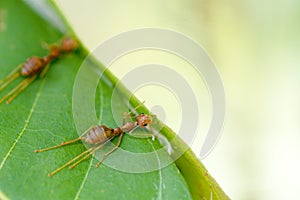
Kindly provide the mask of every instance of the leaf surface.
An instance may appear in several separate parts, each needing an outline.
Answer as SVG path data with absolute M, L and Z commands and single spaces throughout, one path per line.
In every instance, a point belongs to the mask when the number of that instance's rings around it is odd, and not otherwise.
M 84 58 L 85 50 L 80 48 L 78 52 L 65 55 L 53 62 L 45 78 L 36 80 L 9 105 L 0 104 L 0 189 L 1 193 L 11 199 L 139 199 L 190 199 L 190 194 L 185 181 L 174 163 L 163 169 L 147 173 L 132 174 L 119 171 L 103 165 L 98 168 L 94 166 L 97 161 L 94 157 L 83 162 L 72 170 L 65 169 L 51 178 L 47 177 L 48 173 L 85 150 L 81 142 L 43 153 L 35 154 L 34 149 L 55 145 L 63 141 L 78 137 L 75 127 L 72 114 L 72 90 L 77 71 Z M 59 30 L 41 17 L 24 3 L 20 1 L 7 1 L 0 2 L 2 28 L 0 32 L 0 56 L 1 78 L 3 78 L 19 64 L 24 62 L 27 58 L 34 55 L 43 56 L 47 54 L 47 50 L 42 48 L 41 42 L 54 43 L 63 36 Z M 122 148 L 129 150 L 136 149 L 141 152 L 146 152 L 160 147 L 159 142 L 146 139 L 138 139 L 126 136 L 122 142 Z M 104 106 L 110 103 L 110 94 L 113 88 L 104 82 L 100 82 L 103 98 L 104 116 L 100 116 L 102 122 L 110 126 L 117 126 L 109 109 Z M 17 80 L 1 93 L 1 97 L 16 85 Z M 96 65 L 92 61 L 90 65 Z M 126 108 L 124 104 L 120 107 Z
M 229 199 L 190 150 L 186 150 L 185 144 L 179 139 L 175 140 L 174 152 L 172 156 L 157 157 L 155 161 L 157 165 L 172 159 L 173 155 L 184 153 L 177 161 L 161 169 L 145 173 L 128 173 L 113 169 L 104 164 L 98 168 L 94 168 L 98 160 L 93 157 L 88 159 L 71 170 L 65 169 L 49 179 L 47 174 L 87 149 L 81 142 L 42 153 L 35 154 L 33 150 L 58 144 L 63 141 L 74 139 L 78 136 L 73 117 L 72 101 L 73 87 L 78 70 L 88 53 L 82 46 L 77 52 L 65 55 L 53 62 L 45 78 L 36 80 L 9 105 L 0 104 L 0 197 L 11 199 L 192 199 L 210 199 L 211 195 L 213 199 Z M 24 62 L 30 56 L 44 56 L 49 52 L 42 47 L 41 42 L 53 43 L 63 37 L 62 30 L 72 33 L 67 24 L 62 20 L 59 27 L 48 22 L 22 1 L 5 0 L 0 2 L 0 79 L 3 78 L 19 64 Z M 114 116 L 120 116 L 121 120 L 124 111 L 129 111 L 124 101 L 120 100 L 116 113 L 111 112 L 111 96 L 118 80 L 107 70 L 100 81 L 97 91 L 95 109 L 101 123 L 113 128 L 121 124 L 115 121 Z M 156 140 L 135 138 L 125 135 L 120 147 L 130 152 L 138 152 L 142 153 L 151 152 L 161 148 L 161 144 Z M 170 140 L 174 137 L 175 133 L 165 126 L 161 132 Z M 95 61 L 90 59 L 89 64 L 91 68 L 96 68 L 101 71 L 105 68 Z M 125 164 L 127 158 L 117 158 L 118 153 L 114 153 L 106 160 L 118 159 Z M 118 90 L 127 98 L 132 95 L 123 87 L 119 86 Z M 0 93 L 0 98 L 14 87 L 18 80 Z M 47 13 L 56 8 L 49 4 L 49 8 L 39 13 Z M 132 106 L 138 104 L 136 98 L 131 99 Z M 54 18 L 60 18 L 60 14 L 54 12 Z M 144 165 L 151 163 L 145 160 Z M 82 116 L 84 120 L 89 117 Z M 116 143 L 117 139 L 112 142 Z

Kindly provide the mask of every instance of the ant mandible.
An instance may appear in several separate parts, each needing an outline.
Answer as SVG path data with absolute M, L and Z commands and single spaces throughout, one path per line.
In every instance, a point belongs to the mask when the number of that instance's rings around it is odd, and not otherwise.
M 49 47 L 50 51 L 49 54 L 43 57 L 33 56 L 27 59 L 25 63 L 21 64 L 15 69 L 5 78 L 0 81 L 0 91 L 7 87 L 12 81 L 21 76 L 27 77 L 23 81 L 14 88 L 0 100 L 0 104 L 8 98 L 10 98 L 5 102 L 8 104 L 10 103 L 24 90 L 37 78 L 38 74 L 40 78 L 43 78 L 48 70 L 51 62 L 59 57 L 63 53 L 68 53 L 77 49 L 78 45 L 77 41 L 73 39 L 65 37 L 62 40 L 59 46 L 54 44 Z
M 123 118 L 123 123 L 122 127 L 110 128 L 104 125 L 100 125 L 92 126 L 85 131 L 82 135 L 75 139 L 68 141 L 62 142 L 61 144 L 43 149 L 35 150 L 36 153 L 42 152 L 53 149 L 61 147 L 81 140 L 85 143 L 94 145 L 94 146 L 86 150 L 49 174 L 48 173 L 49 178 L 69 165 L 69 169 L 73 168 L 81 162 L 86 159 L 95 152 L 101 148 L 109 141 L 119 135 L 119 138 L 117 143 L 111 150 L 104 154 L 102 158 L 96 165 L 96 167 L 100 167 L 99 166 L 107 156 L 117 149 L 118 149 L 121 143 L 123 136 L 125 132 L 131 132 L 139 127 L 144 128 L 148 126 L 152 123 L 151 115 L 147 115 L 142 113 L 134 117 L 130 116 L 131 112 L 127 113 L 125 111 Z M 155 134 L 141 134 L 144 136 L 151 136 L 153 140 L 154 138 L 159 137 Z M 135 121 L 126 122 L 126 118 L 135 118 Z M 134 108 L 135 109 L 141 106 L 144 102 Z

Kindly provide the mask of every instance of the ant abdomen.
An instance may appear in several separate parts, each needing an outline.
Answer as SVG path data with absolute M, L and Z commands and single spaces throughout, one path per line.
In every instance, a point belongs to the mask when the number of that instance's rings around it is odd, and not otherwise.
M 21 70 L 21 74 L 24 76 L 29 76 L 34 75 L 40 71 L 44 65 L 44 64 L 43 60 L 40 57 L 34 56 L 26 60 L 26 61 L 23 65 L 22 69 Z
M 83 139 L 86 143 L 91 144 L 97 144 L 106 142 L 106 141 L 111 139 L 114 135 L 114 129 L 109 128 L 103 125 L 96 125 L 98 126 L 93 126 L 87 133 L 85 137 Z

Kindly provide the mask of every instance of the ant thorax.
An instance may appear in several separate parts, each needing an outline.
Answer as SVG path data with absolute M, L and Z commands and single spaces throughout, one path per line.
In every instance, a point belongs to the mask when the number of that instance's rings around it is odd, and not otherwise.
M 122 126 L 121 129 L 123 132 L 129 132 L 130 131 L 138 125 L 138 123 L 136 122 L 128 122 Z

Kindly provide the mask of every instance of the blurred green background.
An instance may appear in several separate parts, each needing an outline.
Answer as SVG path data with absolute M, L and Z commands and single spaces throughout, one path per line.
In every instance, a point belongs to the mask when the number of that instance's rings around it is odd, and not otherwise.
M 233 199 L 300 199 L 299 188 L 300 170 L 300 108 L 299 104 L 300 98 L 299 92 L 300 80 L 300 28 L 299 24 L 300 14 L 300 1 L 294 0 L 265 1 L 250 0 L 246 1 L 184 0 L 133 0 L 129 1 L 119 0 L 106 1 L 102 0 L 89 0 L 85 1 L 73 0 L 55 0 L 80 38 L 89 49 L 94 49 L 98 44 L 115 35 L 127 31 L 139 28 L 150 27 L 171 29 L 187 35 L 203 46 L 214 61 L 223 80 L 226 96 L 226 119 L 222 136 L 213 152 L 202 161 L 226 193 Z M 180 121 L 178 103 L 175 98 L 173 103 L 165 112 L 168 123 L 175 131 Z M 129 65 L 123 71 L 118 67 L 110 69 L 119 77 L 130 69 L 130 63 L 138 59 L 141 64 L 148 57 L 137 55 L 130 60 L 119 62 L 123 65 Z M 198 155 L 198 147 L 202 145 L 201 138 L 193 148 Z M 148 93 L 141 94 L 141 99 L 149 99 Z M 210 116 L 211 111 L 205 109 L 202 114 Z M 174 58 L 172 64 L 180 62 Z M 157 96 L 158 100 L 162 100 L 161 96 Z

